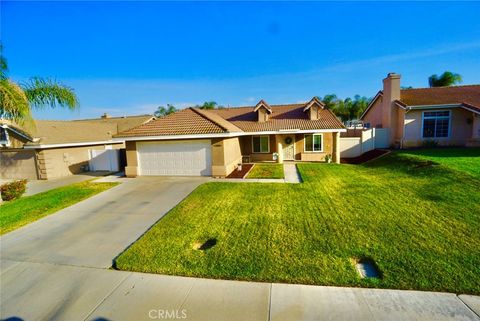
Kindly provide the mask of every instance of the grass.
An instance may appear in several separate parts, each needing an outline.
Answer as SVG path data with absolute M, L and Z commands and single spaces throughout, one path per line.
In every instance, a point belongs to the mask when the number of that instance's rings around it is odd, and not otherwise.
M 298 164 L 304 184 L 251 184 L 209 183 L 202 185 L 149 230 L 144 236 L 117 258 L 115 267 L 125 270 L 201 277 L 291 283 L 425 290 L 480 294 L 480 178 L 472 174 L 471 164 L 478 165 L 480 148 L 463 157 L 463 151 L 441 152 L 451 153 L 453 160 L 448 157 L 439 157 L 433 152 L 396 152 L 364 165 Z M 360 279 L 352 263 L 359 258 L 373 259 L 382 274 L 382 279 Z M 204 250 L 196 249 L 207 240 L 215 246 Z M 435 157 L 436 163 L 429 161 Z
M 0 207 L 0 235 L 4 234 L 30 223 L 64 208 L 74 204 L 117 185 L 117 183 L 95 183 L 87 181 L 58 188 L 31 196 L 23 197 L 19 199 L 4 203 Z
M 263 179 L 280 179 L 284 178 L 284 174 L 283 165 L 281 164 L 258 163 L 257 163 L 254 166 L 246 178 Z

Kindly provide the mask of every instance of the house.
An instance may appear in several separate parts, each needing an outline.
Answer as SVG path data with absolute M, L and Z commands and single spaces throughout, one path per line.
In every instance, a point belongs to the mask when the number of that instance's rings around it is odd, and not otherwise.
M 447 146 L 480 146 L 480 85 L 406 89 L 402 89 L 400 85 L 400 75 L 391 72 L 383 81 L 383 90 L 379 91 L 360 118 L 368 127 L 379 128 L 388 128 L 390 132 L 389 139 L 390 145 L 399 148 L 419 147 L 428 144 L 435 144 Z
M 32 129 L 28 131 L 6 120 L 0 120 L 0 178 L 7 179 L 51 179 L 75 174 L 86 170 L 89 164 L 95 164 L 98 170 L 118 167 L 119 150 L 125 147 L 124 142 L 112 140 L 112 136 L 117 133 L 145 123 L 153 119 L 152 115 L 145 115 L 125 117 L 110 117 L 104 114 L 101 118 L 69 121 L 36 120 Z M 104 150 L 118 150 L 105 154 Z
M 339 145 L 340 132 L 347 130 L 331 111 L 324 108 L 324 104 L 316 97 L 306 103 L 279 105 L 270 105 L 262 100 L 255 106 L 207 110 L 188 108 L 115 135 L 115 139 L 126 142 L 127 163 L 126 172 L 127 176 L 132 177 L 139 175 L 173 175 L 226 177 L 242 162 L 276 161 L 280 163 L 284 161 L 323 161 L 326 155 L 331 155 L 335 162 L 340 162 Z

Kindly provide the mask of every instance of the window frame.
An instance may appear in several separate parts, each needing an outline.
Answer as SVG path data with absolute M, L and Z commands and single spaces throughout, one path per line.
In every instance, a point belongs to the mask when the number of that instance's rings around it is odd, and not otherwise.
M 252 135 L 251 141 L 252 145 L 252 153 L 257 154 L 269 154 L 270 152 L 270 136 L 268 135 Z M 262 152 L 261 149 L 262 145 L 260 141 L 260 151 L 258 152 L 257 153 L 254 149 L 254 141 L 253 141 L 255 137 L 257 137 L 261 139 L 262 137 L 266 137 L 267 139 L 268 144 L 268 148 L 266 152 Z
M 303 140 L 304 142 L 304 152 L 309 153 L 322 153 L 324 149 L 323 150 L 324 144 L 324 137 L 323 133 L 313 133 L 309 134 L 304 134 Z M 314 136 L 320 136 L 321 138 L 320 145 L 321 143 L 321 149 L 319 150 L 314 150 Z M 306 136 L 308 135 L 312 135 L 312 151 L 310 151 L 306 150 Z
M 452 114 L 451 110 L 424 110 L 426 111 L 422 111 L 422 118 L 421 135 L 422 139 L 426 140 L 431 139 L 449 139 L 451 135 L 451 124 Z M 437 137 L 436 134 L 436 124 L 437 119 L 448 119 L 448 121 L 447 136 Z M 434 136 L 430 137 L 425 137 L 424 134 L 424 129 L 425 119 L 427 119 L 427 120 L 431 119 L 435 120 Z M 431 112 L 448 112 L 448 116 L 425 116 L 425 113 L 429 113 Z

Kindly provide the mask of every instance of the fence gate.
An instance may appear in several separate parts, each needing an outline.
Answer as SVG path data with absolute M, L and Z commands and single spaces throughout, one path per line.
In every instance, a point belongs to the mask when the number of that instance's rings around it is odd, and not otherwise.
M 106 150 L 90 150 L 90 155 L 89 166 L 91 171 L 110 171 L 114 172 L 119 171 L 119 149 L 108 149 Z

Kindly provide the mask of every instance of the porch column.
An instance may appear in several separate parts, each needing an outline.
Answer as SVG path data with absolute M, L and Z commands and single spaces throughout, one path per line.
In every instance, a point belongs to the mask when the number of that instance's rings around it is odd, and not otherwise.
M 332 154 L 333 162 L 339 164 L 340 164 L 340 150 L 339 146 L 340 140 L 340 132 L 335 132 L 331 135 L 333 135 L 333 149 Z
M 278 156 L 277 159 L 277 163 L 282 164 L 283 164 L 283 151 L 282 140 L 281 136 L 277 135 L 276 136 L 277 148 L 277 152 Z

